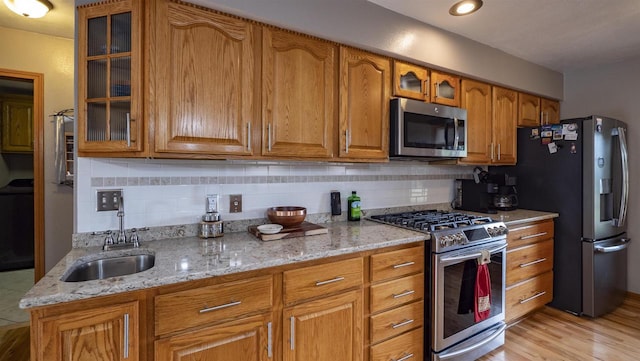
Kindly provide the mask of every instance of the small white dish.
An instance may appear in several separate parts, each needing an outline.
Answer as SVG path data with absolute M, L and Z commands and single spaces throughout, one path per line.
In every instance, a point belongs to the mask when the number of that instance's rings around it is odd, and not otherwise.
M 276 224 L 265 224 L 257 227 L 257 228 L 261 233 L 266 234 L 275 234 L 281 231 L 283 227 L 282 225 Z

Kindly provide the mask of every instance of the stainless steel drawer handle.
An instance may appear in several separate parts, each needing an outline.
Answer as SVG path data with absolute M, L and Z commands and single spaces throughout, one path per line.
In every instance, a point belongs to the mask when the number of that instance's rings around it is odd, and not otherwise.
M 405 361 L 411 358 L 413 358 L 414 354 L 406 354 L 402 357 L 397 359 L 390 359 L 390 361 Z
M 523 240 L 539 237 L 542 236 L 547 235 L 547 232 L 542 232 L 540 233 L 534 234 L 532 235 L 522 236 L 518 239 Z
M 268 358 L 272 358 L 273 356 L 273 346 L 272 327 L 272 322 L 268 322 L 267 326 L 268 328 L 268 341 L 267 354 Z
M 212 307 L 202 309 L 198 312 L 201 314 L 209 312 L 226 308 L 236 306 L 241 304 L 241 301 L 234 301 L 232 302 Z
M 391 329 L 396 329 L 410 324 L 414 322 L 414 319 L 406 319 L 401 322 L 396 324 L 397 323 L 392 323 L 391 327 L 393 328 Z
M 544 262 L 548 259 L 546 258 L 542 258 L 526 263 L 520 264 L 519 266 L 520 268 L 524 268 L 530 266 L 543 262 Z
M 124 331 L 124 339 L 123 341 L 124 345 L 123 358 L 125 359 L 129 358 L 129 326 L 130 328 L 129 319 L 130 317 L 128 313 L 124 313 L 124 326 L 123 324 Z
M 318 286 L 326 285 L 329 284 L 341 281 L 342 281 L 346 278 L 340 276 L 333 279 L 322 281 L 317 281 L 315 285 Z
M 412 261 L 408 262 L 407 262 L 399 264 L 393 265 L 393 268 L 396 269 L 413 265 L 416 263 Z
M 522 304 L 526 303 L 535 299 L 546 294 L 546 291 L 541 291 L 528 298 L 520 300 L 519 303 Z
M 392 294 L 393 298 L 395 299 L 411 295 L 415 293 L 415 290 L 409 290 L 404 292 L 403 292 L 399 294 Z

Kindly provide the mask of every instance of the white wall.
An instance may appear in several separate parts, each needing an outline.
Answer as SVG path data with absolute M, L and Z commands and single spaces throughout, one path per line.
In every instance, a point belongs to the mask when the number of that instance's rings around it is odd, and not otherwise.
M 44 157 L 45 235 L 45 269 L 47 270 L 54 266 L 71 248 L 71 236 L 73 228 L 73 194 L 69 187 L 54 185 L 54 129 L 49 115 L 63 109 L 73 108 L 74 100 L 74 39 L 67 39 L 30 32 L 0 27 L 0 68 L 40 73 L 44 74 L 44 119 L 33 120 L 43 122 L 44 134 Z
M 387 164 L 332 164 L 312 162 L 262 162 L 120 159 L 80 158 L 78 166 L 79 170 L 76 185 L 78 194 L 77 211 L 78 233 L 118 229 L 116 211 L 96 212 L 96 192 L 100 189 L 122 189 L 124 198 L 125 228 L 198 223 L 205 210 L 205 198 L 207 194 L 218 194 L 220 198 L 220 212 L 223 220 L 234 220 L 264 218 L 266 209 L 272 206 L 305 206 L 309 214 L 330 213 L 330 191 L 337 190 L 342 194 L 342 210 L 346 210 L 346 199 L 354 189 L 361 196 L 363 209 L 450 203 L 453 198 L 453 179 L 471 175 L 473 167 L 428 165 L 424 163 L 402 162 Z M 243 194 L 243 213 L 229 213 L 229 194 Z
M 594 114 L 611 117 L 624 121 L 628 124 L 628 128 L 630 176 L 631 182 L 628 227 L 628 234 L 632 241 L 629 250 L 629 290 L 635 293 L 640 293 L 640 194 L 638 187 L 640 179 L 640 144 L 636 144 L 640 136 L 640 91 L 638 87 L 640 83 L 640 58 L 590 69 L 585 69 L 565 74 L 565 97 L 561 107 L 561 117 L 566 118 L 584 116 Z

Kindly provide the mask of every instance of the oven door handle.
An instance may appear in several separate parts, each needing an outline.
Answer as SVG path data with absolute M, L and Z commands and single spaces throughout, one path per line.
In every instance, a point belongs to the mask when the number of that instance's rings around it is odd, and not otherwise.
M 445 360 L 455 358 L 461 355 L 465 354 L 486 344 L 492 341 L 496 338 L 500 336 L 506 330 L 507 326 L 506 324 L 502 324 L 495 332 L 481 341 L 475 344 L 468 347 L 453 351 L 449 353 L 439 355 L 439 360 Z
M 470 253 L 456 256 L 442 257 L 440 259 L 440 263 L 459 262 L 478 258 L 483 254 L 480 252 L 474 252 Z M 488 250 L 490 254 L 492 254 L 504 250 L 508 244 L 505 244 L 498 247 Z

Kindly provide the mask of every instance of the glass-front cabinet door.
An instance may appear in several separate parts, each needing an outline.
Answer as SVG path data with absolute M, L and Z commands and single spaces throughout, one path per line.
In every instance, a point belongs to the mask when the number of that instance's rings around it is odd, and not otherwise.
M 142 34 L 141 15 L 141 1 L 126 0 L 95 5 L 89 5 L 78 8 L 79 19 L 78 104 L 78 150 L 80 154 L 105 153 L 116 155 L 120 153 L 141 152 L 143 148 L 142 90 L 141 41 Z

